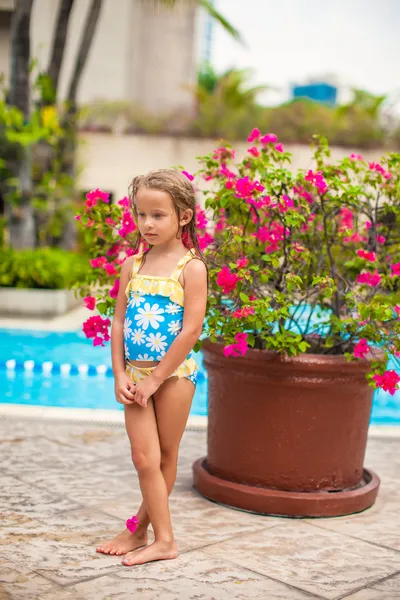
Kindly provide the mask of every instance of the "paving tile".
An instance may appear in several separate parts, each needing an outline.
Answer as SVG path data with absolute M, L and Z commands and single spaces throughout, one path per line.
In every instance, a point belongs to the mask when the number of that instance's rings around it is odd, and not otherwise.
M 71 591 L 70 589 L 66 588 L 59 588 L 56 595 L 52 592 L 46 593 L 40 596 L 39 600 L 83 600 L 82 597 L 77 594 L 76 590 Z M 104 600 L 105 597 L 99 596 L 94 600 Z
M 75 466 L 80 465 L 84 466 L 96 459 L 96 456 L 88 453 L 82 452 L 80 448 L 67 446 L 42 437 L 37 437 L 33 438 L 15 438 L 20 441 L 4 441 L 1 443 L 0 462 L 0 467 L 7 469 L 11 468 L 20 473 L 31 470 L 33 466 L 36 468 L 46 469 L 69 468 L 71 464 Z
M 254 600 L 289 600 L 312 600 L 312 596 L 241 567 L 237 567 L 222 560 L 211 558 L 200 551 L 193 551 L 170 561 L 159 561 L 129 568 L 123 566 L 111 576 L 105 576 L 91 581 L 79 583 L 69 589 L 77 592 L 79 598 L 86 600 L 105 598 L 109 600 L 131 600 L 137 595 L 144 600 L 213 600 Z
M 1 555 L 5 556 L 9 554 L 11 561 L 13 556 L 12 545 L 18 543 L 28 543 L 36 539 L 47 540 L 49 541 L 87 543 L 89 539 L 100 542 L 119 533 L 124 527 L 124 522 L 114 517 L 103 514 L 92 509 L 83 509 L 50 515 L 48 513 L 39 515 L 29 516 L 25 514 L 9 513 L 2 521 L 1 527 L 2 531 L 1 544 L 3 548 Z
M 38 599 L 43 593 L 52 593 L 54 599 L 58 597 L 58 593 L 60 588 L 53 583 L 36 573 L 30 572 L 26 572 L 21 568 L 17 568 L 13 563 L 5 564 L 3 563 L 0 567 L 0 598 L 16 600 L 31 600 Z
M 375 546 L 360 540 L 354 539 L 297 521 L 288 521 L 273 528 L 240 537 L 204 548 L 204 552 L 217 558 L 229 557 L 229 560 L 268 576 L 274 573 L 274 578 L 326 599 L 333 599 L 364 586 L 371 585 L 377 580 L 396 572 L 400 567 L 400 553 Z
M 400 550 L 400 501 L 381 497 L 378 497 L 377 501 L 374 506 L 362 513 L 331 519 L 320 519 L 311 521 L 313 525 L 332 531 L 339 533 L 344 534 L 389 548 Z
M 93 471 L 90 467 L 86 466 L 84 470 L 78 469 L 77 471 L 72 465 L 70 469 L 60 468 L 48 470 L 32 469 L 24 471 L 18 475 L 19 479 L 40 489 L 45 490 L 51 490 L 53 494 L 58 494 L 84 505 L 89 504 L 93 504 L 113 498 L 118 494 L 135 490 L 138 486 L 138 480 L 133 471 L 123 477 L 115 475 L 102 475 Z
M 29 484 L 9 475 L 4 475 L 1 480 L 2 490 L 0 496 L 0 513 L 4 516 L 15 513 L 29 516 L 38 515 L 51 515 L 63 511 L 81 508 L 80 503 L 52 492 L 37 488 Z
M 397 600 L 400 596 L 400 573 L 395 576 L 378 583 L 367 589 L 361 590 L 351 595 L 346 597 L 346 600 Z
M 95 549 L 100 543 L 113 537 L 123 529 L 123 523 L 116 519 L 91 510 L 81 510 L 38 520 L 25 517 L 23 521 L 15 519 L 13 524 L 10 518 L 6 521 L 4 529 L 5 533 L 1 540 L 1 560 L 7 564 L 23 564 L 39 573 L 54 583 L 63 585 L 90 577 L 110 572 L 120 563 L 121 558 L 106 556 L 96 553 Z

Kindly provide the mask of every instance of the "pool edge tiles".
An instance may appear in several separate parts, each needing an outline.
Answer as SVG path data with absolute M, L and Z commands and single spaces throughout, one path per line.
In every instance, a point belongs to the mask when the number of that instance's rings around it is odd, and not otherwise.
M 123 410 L 76 408 L 54 407 L 31 405 L 9 404 L 0 404 L 0 418 L 5 417 L 10 417 L 24 419 L 36 419 L 79 422 L 84 423 L 91 423 L 124 426 L 124 415 Z M 368 437 L 373 438 L 400 438 L 400 425 L 371 425 L 369 426 Z M 189 417 L 186 425 L 186 429 L 190 429 L 207 430 L 208 416 L 189 415 Z
M 118 410 L 108 409 L 72 408 L 34 405 L 25 405 L 8 403 L 0 404 L 0 417 L 11 417 L 23 419 L 36 419 L 79 422 L 86 423 L 101 423 L 119 425 L 124 426 L 124 414 L 123 409 Z M 185 428 L 206 429 L 208 420 L 207 417 L 190 414 Z

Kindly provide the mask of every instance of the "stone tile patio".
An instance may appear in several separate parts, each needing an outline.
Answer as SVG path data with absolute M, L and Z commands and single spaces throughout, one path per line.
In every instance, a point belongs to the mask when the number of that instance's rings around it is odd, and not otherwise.
M 228 600 L 234 599 L 291 600 L 395 600 L 400 598 L 400 437 L 370 437 L 366 464 L 382 477 L 382 485 L 376 506 L 361 514 L 343 518 L 295 520 L 256 515 L 218 505 L 203 498 L 192 487 L 192 462 L 206 453 L 206 431 L 185 430 L 180 453 L 177 482 L 170 499 L 172 520 L 180 554 L 176 560 L 156 562 L 131 568 L 121 565 L 121 558 L 99 555 L 94 552 L 95 545 L 122 530 L 125 519 L 136 511 L 141 499 L 137 477 L 130 462 L 128 442 L 123 427 L 86 423 L 71 423 L 38 419 L 24 420 L 3 416 L 0 420 L 1 533 L 0 542 L 0 599 L 59 600 L 126 600 L 138 597 L 144 600 Z

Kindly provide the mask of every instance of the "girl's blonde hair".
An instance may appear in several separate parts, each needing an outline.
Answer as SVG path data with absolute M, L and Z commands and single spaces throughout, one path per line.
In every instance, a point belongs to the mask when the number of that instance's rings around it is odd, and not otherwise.
M 182 227 L 181 238 L 185 246 L 189 249 L 194 248 L 197 256 L 206 264 L 205 259 L 200 247 L 197 235 L 196 224 L 196 200 L 193 186 L 187 177 L 175 170 L 171 169 L 159 169 L 148 172 L 148 174 L 136 176 L 132 181 L 129 187 L 129 193 L 130 207 L 137 221 L 137 213 L 135 201 L 136 192 L 141 188 L 152 189 L 167 192 L 171 198 L 179 221 L 180 220 L 181 212 L 186 209 L 192 210 L 193 216 L 190 222 Z M 139 231 L 134 250 L 137 251 L 144 240 Z M 176 236 L 179 240 L 179 229 Z

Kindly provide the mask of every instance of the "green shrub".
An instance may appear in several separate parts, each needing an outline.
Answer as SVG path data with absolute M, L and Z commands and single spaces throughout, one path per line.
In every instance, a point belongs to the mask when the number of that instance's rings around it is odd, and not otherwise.
M 76 280 L 81 278 L 90 267 L 88 258 L 82 255 L 57 249 L 51 248 L 16 250 L 9 248 L 0 250 L 0 286 L 5 287 L 46 289 L 63 289 L 70 288 Z

